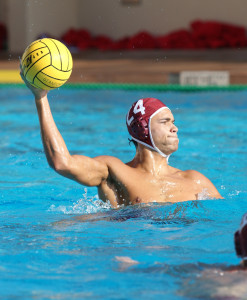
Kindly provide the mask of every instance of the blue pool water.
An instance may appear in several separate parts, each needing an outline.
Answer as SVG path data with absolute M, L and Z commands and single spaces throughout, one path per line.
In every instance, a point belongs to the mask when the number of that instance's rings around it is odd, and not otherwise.
M 92 157 L 105 154 L 116 156 L 127 163 L 134 156 L 134 147 L 128 144 L 128 136 L 125 124 L 125 114 L 132 102 L 142 97 L 156 97 L 164 101 L 173 111 L 179 131 L 179 150 L 170 157 L 170 164 L 180 169 L 196 169 L 211 179 L 223 196 L 223 200 L 205 200 L 171 204 L 123 207 L 118 209 L 111 209 L 108 203 L 103 203 L 97 196 L 97 188 L 86 188 L 59 176 L 49 168 L 43 152 L 35 104 L 28 89 L 13 86 L 0 88 L 0 158 L 1 162 L 0 177 L 0 299 L 182 299 L 247 299 L 247 281 L 245 272 L 228 273 L 226 267 L 240 263 L 234 252 L 233 235 L 239 225 L 241 217 L 247 210 L 246 164 L 247 138 L 246 118 L 247 108 L 247 91 L 197 93 L 108 90 L 58 89 L 50 93 L 50 103 L 55 120 L 71 153 L 84 154 Z

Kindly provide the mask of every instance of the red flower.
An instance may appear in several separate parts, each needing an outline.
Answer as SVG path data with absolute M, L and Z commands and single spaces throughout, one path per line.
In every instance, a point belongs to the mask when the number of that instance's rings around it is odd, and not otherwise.
M 63 34 L 61 38 L 64 43 L 69 46 L 75 46 L 79 48 L 80 49 L 85 49 L 90 47 L 90 43 L 92 39 L 90 34 L 88 30 L 82 29 L 77 30 L 72 28 L 73 29 L 69 29 L 65 34 Z
M 245 38 L 246 36 L 246 29 L 244 27 L 240 26 L 233 25 L 227 24 L 222 24 L 222 34 L 226 34 L 232 36 L 232 37 L 236 37 Z
M 114 50 L 120 50 L 127 49 L 129 41 L 129 37 L 125 37 L 115 42 L 113 42 L 112 47 L 111 49 Z
M 226 43 L 227 47 L 233 48 L 240 47 L 246 47 L 247 45 L 247 38 L 245 37 L 241 37 L 235 36 L 237 37 L 226 35 L 224 35 L 224 39 Z
M 84 50 L 89 48 L 91 47 L 92 39 L 91 35 L 88 31 L 84 29 L 81 29 L 77 31 L 76 36 L 76 44 L 75 44 L 80 50 Z
M 6 47 L 7 39 L 7 29 L 5 25 L 1 23 L 0 24 L 0 49 L 4 49 Z
M 153 49 L 157 48 L 166 49 L 198 49 L 230 47 L 247 47 L 247 42 L 246 31 L 244 27 L 213 21 L 205 21 L 195 20 L 190 25 L 190 30 L 181 29 L 162 36 L 156 37 L 146 31 L 143 31 L 131 37 L 126 37 L 116 41 L 114 41 L 109 37 L 104 35 L 100 35 L 94 38 L 91 36 L 90 32 L 84 29 L 77 30 L 73 29 L 68 30 L 62 37 L 62 40 L 69 46 L 75 46 L 81 50 L 91 48 L 96 48 L 102 50 L 141 49 Z M 1 26 L 0 28 L 0 38 L 1 36 Z
M 222 24 L 218 23 L 220 22 L 209 21 L 205 22 L 199 21 L 195 21 L 191 23 L 192 35 L 195 40 L 200 39 L 217 38 L 221 36 L 222 30 Z
M 75 29 L 71 29 L 69 30 L 65 33 L 62 35 L 61 39 L 66 45 L 71 46 L 75 46 L 77 41 L 77 31 Z
M 113 42 L 111 38 L 108 37 L 103 35 L 100 35 L 93 39 L 91 46 L 103 51 L 105 50 L 109 50 L 112 49 Z
M 247 45 L 246 36 L 246 31 L 244 27 L 222 23 L 214 21 L 208 21 L 204 22 L 200 21 L 195 21 L 191 23 L 192 35 L 198 48 L 199 45 L 204 45 L 203 48 L 211 48 L 234 47 L 244 47 Z
M 85 40 L 78 40 L 76 44 L 76 47 L 80 50 L 85 50 L 91 48 L 91 41 Z
M 181 30 L 175 31 L 167 35 L 159 37 L 158 40 L 158 42 L 159 48 L 166 49 L 191 49 L 195 48 L 195 44 L 189 31 L 183 29 Z
M 5 25 L 1 23 L 0 24 L 0 38 L 2 39 L 6 39 L 7 37 L 7 29 Z
M 129 39 L 127 46 L 127 48 L 131 50 L 140 49 L 153 49 L 157 47 L 157 42 L 155 38 L 149 33 L 145 31 L 144 31 L 135 35 Z
M 227 44 L 226 43 L 224 40 L 219 38 L 220 39 L 211 39 L 207 41 L 208 47 L 209 48 L 213 48 L 213 49 L 217 48 L 221 48 L 226 47 Z

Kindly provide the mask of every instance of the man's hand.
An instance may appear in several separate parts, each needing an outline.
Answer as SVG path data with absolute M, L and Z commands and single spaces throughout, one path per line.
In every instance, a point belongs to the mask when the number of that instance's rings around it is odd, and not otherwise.
M 37 88 L 36 88 L 29 83 L 24 76 L 22 72 L 22 69 L 20 72 L 20 75 L 22 79 L 26 85 L 28 87 L 35 97 L 35 100 L 40 100 L 42 98 L 47 96 L 48 90 L 44 90 Z

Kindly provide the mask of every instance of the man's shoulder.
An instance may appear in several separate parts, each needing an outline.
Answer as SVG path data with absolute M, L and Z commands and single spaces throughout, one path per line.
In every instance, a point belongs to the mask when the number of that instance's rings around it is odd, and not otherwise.
M 133 176 L 133 168 L 130 167 L 128 163 L 125 163 L 118 158 L 113 156 L 110 156 L 105 155 L 101 156 L 95 157 L 96 160 L 106 165 L 109 171 L 109 175 L 108 179 L 111 180 L 109 179 L 115 180 L 117 177 L 119 182 L 122 182 L 127 179 L 125 178 L 131 178 L 129 177 Z
M 207 177 L 206 177 L 201 173 L 195 170 L 186 170 L 184 171 L 180 171 L 182 172 L 184 177 L 189 179 L 196 180 L 207 180 Z
M 183 172 L 187 178 L 194 181 L 197 184 L 203 188 L 207 189 L 207 191 L 209 194 L 211 198 L 222 198 L 222 197 L 217 190 L 213 183 L 205 176 L 201 173 L 197 171 L 193 170 L 187 170 Z
M 125 163 L 118 158 L 113 156 L 106 155 L 102 155 L 100 156 L 94 157 L 95 160 L 102 162 L 109 166 L 112 165 L 126 165 Z
M 175 168 L 170 166 L 171 173 L 176 174 L 180 176 L 186 178 L 190 178 L 192 179 L 204 176 L 199 172 L 194 170 L 183 170 Z

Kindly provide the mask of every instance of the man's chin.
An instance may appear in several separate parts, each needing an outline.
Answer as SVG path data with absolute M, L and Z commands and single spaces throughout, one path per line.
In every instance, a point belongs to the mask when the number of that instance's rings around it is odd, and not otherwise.
M 173 146 L 175 147 L 171 147 L 168 151 L 164 152 L 166 155 L 170 155 L 178 150 L 178 146 Z
M 171 152 L 170 152 L 169 156 L 170 155 L 177 151 L 179 149 L 176 149 Z

